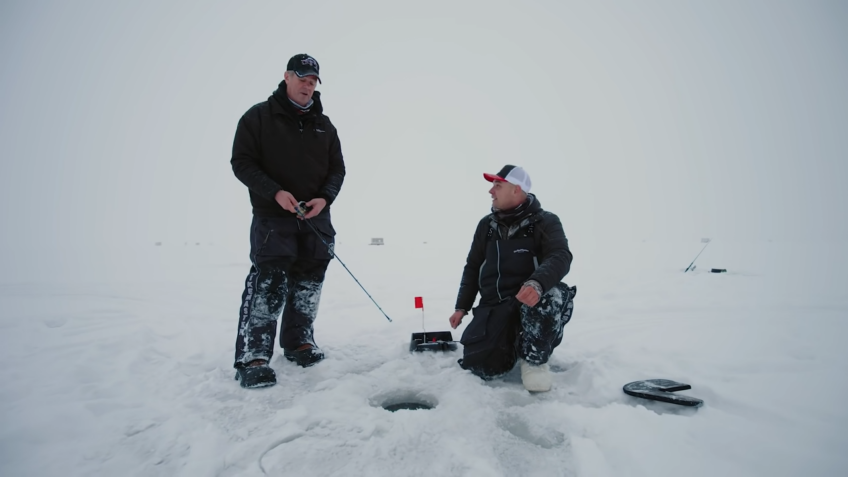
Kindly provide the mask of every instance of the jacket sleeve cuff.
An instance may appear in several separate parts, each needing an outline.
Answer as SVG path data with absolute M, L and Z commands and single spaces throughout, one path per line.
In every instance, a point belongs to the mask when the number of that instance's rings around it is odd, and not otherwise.
M 331 205 L 335 198 L 326 193 L 320 192 L 317 194 L 317 198 L 321 198 L 325 200 L 327 202 L 327 206 Z
M 270 188 L 266 190 L 268 195 L 265 197 L 272 202 L 276 202 L 276 197 L 277 193 L 283 190 L 282 188 Z
M 542 286 L 538 281 L 531 279 L 526 281 L 523 285 L 525 286 L 529 286 L 536 290 L 540 298 L 544 293 L 544 291 Z

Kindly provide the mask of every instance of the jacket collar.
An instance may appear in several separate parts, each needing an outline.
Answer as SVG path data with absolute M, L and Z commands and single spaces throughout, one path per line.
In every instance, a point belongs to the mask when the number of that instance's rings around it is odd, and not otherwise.
M 528 199 L 518 207 L 509 211 L 499 211 L 493 210 L 490 216 L 490 227 L 496 231 L 503 238 L 507 238 L 512 236 L 519 230 L 542 219 L 543 211 L 539 200 L 532 194 L 528 194 Z
M 291 104 L 291 102 L 286 92 L 286 83 L 284 79 L 268 99 L 272 114 L 282 114 L 294 118 L 300 118 L 316 116 L 322 114 L 323 110 L 321 99 L 321 94 L 318 90 L 313 93 L 313 104 L 308 112 L 303 113 Z
M 500 210 L 492 209 L 492 219 L 503 225 L 512 225 L 519 222 L 523 222 L 524 220 L 542 210 L 541 205 L 539 201 L 534 194 L 528 194 L 527 198 L 524 202 L 512 209 L 508 210 Z

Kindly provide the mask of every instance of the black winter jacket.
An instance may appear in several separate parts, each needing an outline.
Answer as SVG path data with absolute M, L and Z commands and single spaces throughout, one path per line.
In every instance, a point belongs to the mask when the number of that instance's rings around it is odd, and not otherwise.
M 328 117 L 324 115 L 319 91 L 313 93 L 313 104 L 308 112 L 303 113 L 291 104 L 286 93 L 286 85 L 284 80 L 268 100 L 253 106 L 242 116 L 238 124 L 234 140 L 231 164 L 236 177 L 248 187 L 254 215 L 264 217 L 284 217 L 293 215 L 277 204 L 274 197 L 279 190 L 289 191 L 297 201 L 308 201 L 314 198 L 324 198 L 327 202 L 327 211 L 342 187 L 345 174 L 345 167 L 337 131 Z
M 480 220 L 476 229 L 461 280 L 455 308 L 469 311 L 473 307 L 478 291 L 481 296 L 480 305 L 494 305 L 515 296 L 526 280 L 536 280 L 545 293 L 560 282 L 569 271 L 573 257 L 560 220 L 557 215 L 542 209 L 538 199 L 529 193 L 526 211 L 513 218 L 499 218 L 499 214 L 491 213 Z

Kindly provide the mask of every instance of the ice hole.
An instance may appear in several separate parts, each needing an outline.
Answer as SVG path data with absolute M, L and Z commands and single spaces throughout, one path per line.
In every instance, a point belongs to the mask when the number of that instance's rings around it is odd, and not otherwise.
M 420 392 L 404 390 L 386 393 L 379 395 L 372 399 L 372 405 L 379 406 L 388 411 L 393 412 L 401 410 L 430 410 L 436 407 L 438 402 L 434 397 Z

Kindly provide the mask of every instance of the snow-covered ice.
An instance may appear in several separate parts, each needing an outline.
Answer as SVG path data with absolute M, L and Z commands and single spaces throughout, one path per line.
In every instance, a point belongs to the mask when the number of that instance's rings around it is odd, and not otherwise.
M 232 359 L 242 284 L 249 267 L 246 250 L 204 245 L 164 245 L 135 251 L 108 276 L 85 270 L 64 277 L 45 271 L 34 281 L 7 281 L 0 286 L 0 423 L 0 476 L 260 476 L 264 475 L 475 476 L 829 476 L 848 475 L 848 411 L 843 403 L 848 389 L 848 297 L 844 275 L 848 259 L 844 243 L 724 242 L 717 238 L 699 258 L 695 272 L 681 273 L 702 246 L 698 243 L 571 243 L 576 259 L 566 283 L 578 286 L 574 315 L 552 359 L 554 390 L 532 395 L 523 389 L 517 369 L 505 378 L 486 383 L 457 367 L 459 352 L 409 354 L 410 333 L 422 330 L 422 312 L 414 308 L 414 296 L 424 297 L 426 330 L 446 330 L 468 243 L 395 244 L 388 236 L 384 247 L 339 242 L 339 256 L 393 320 L 390 324 L 337 261 L 330 266 L 316 325 L 316 338 L 328 359 L 305 370 L 282 359 L 278 348 L 272 363 L 280 381 L 275 387 L 244 391 L 233 378 Z M 665 378 L 691 384 L 690 394 L 706 401 L 698 410 L 651 402 L 624 395 L 621 388 L 631 380 Z M 436 406 L 430 410 L 388 412 L 381 405 L 414 398 Z M 708 273 L 710 267 L 728 268 L 727 274 Z M 457 340 L 470 319 L 452 333 Z

